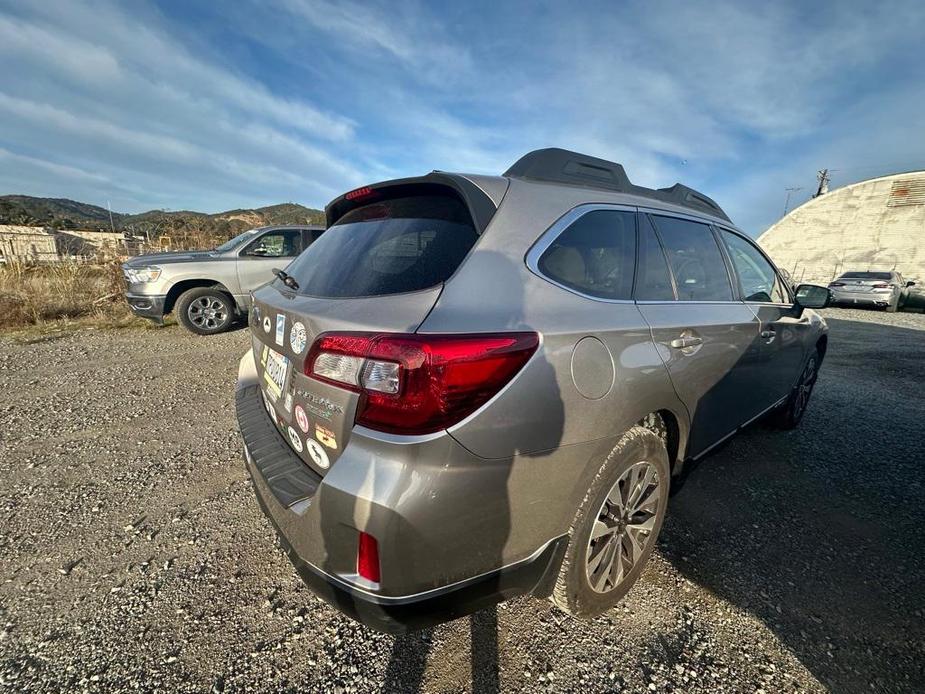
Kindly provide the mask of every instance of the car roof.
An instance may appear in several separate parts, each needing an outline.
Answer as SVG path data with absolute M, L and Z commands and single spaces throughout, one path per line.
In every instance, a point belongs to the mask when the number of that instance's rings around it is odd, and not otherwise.
M 653 189 L 631 183 L 622 164 L 559 148 L 547 148 L 530 152 L 519 159 L 504 173 L 504 177 L 572 186 L 593 190 L 603 190 L 623 194 L 645 200 L 639 204 L 651 206 L 655 203 L 660 207 L 665 204 L 689 209 L 731 223 L 730 219 L 719 205 L 706 195 L 677 182 L 668 188 Z

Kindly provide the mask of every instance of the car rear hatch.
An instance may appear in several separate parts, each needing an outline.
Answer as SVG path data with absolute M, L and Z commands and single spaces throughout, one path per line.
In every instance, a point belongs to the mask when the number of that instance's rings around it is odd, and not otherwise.
M 305 375 L 313 345 L 321 335 L 350 339 L 343 334 L 414 333 L 436 303 L 445 281 L 454 273 L 486 227 L 496 206 L 481 189 L 461 177 L 435 173 L 427 177 L 383 183 L 346 193 L 327 207 L 329 229 L 286 269 L 288 280 L 278 278 L 255 291 L 250 321 L 254 354 L 264 402 L 269 415 L 293 451 L 322 476 L 338 459 L 348 442 L 362 396 L 360 391 Z M 367 378 L 354 372 L 346 378 Z

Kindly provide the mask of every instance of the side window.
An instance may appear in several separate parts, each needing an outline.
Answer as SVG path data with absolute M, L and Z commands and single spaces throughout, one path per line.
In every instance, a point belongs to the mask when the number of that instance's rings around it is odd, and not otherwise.
M 665 254 L 647 215 L 643 214 L 640 217 L 639 249 L 636 281 L 635 298 L 640 301 L 647 301 L 674 300 L 675 296 Z
M 550 279 L 566 287 L 591 296 L 607 299 L 631 299 L 632 293 L 636 238 L 635 213 L 616 210 L 594 210 L 583 215 L 564 230 L 544 252 L 538 262 L 538 269 Z
M 301 230 L 280 230 L 267 233 L 257 239 L 246 248 L 242 255 L 261 257 L 293 257 L 299 255 L 302 249 Z
M 740 283 L 745 301 L 759 302 L 790 303 L 789 298 L 782 285 L 773 267 L 758 249 L 753 246 L 750 242 L 738 235 L 721 229 L 721 236 L 727 248 Z
M 728 301 L 734 299 L 725 264 L 710 227 L 704 224 L 683 219 L 654 215 L 653 219 L 667 254 L 680 301 Z

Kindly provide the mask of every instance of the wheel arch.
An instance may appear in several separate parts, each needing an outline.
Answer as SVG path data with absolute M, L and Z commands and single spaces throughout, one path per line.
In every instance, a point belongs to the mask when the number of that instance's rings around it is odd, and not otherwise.
M 677 415 L 671 409 L 663 408 L 649 413 L 640 419 L 637 424 L 650 429 L 664 441 L 673 475 L 678 474 L 682 465 L 684 449 L 682 445 L 685 441 L 682 436 L 686 437 L 686 429 Z
M 824 358 L 827 348 L 828 336 L 824 334 L 819 337 L 816 343 L 816 349 L 818 350 L 820 358 L 820 362 Z
M 175 305 L 180 296 L 185 292 L 190 289 L 201 287 L 206 288 L 213 288 L 225 294 L 229 297 L 236 310 L 240 313 L 241 309 L 234 297 L 232 293 L 223 283 L 213 280 L 201 278 L 180 280 L 172 285 L 167 294 L 165 299 L 164 312 L 165 315 L 173 311 Z

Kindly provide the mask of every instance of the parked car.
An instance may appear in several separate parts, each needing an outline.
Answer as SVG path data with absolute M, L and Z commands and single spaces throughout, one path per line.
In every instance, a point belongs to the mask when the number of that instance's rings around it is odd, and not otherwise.
M 710 198 L 682 185 L 656 190 L 633 186 L 619 164 L 551 148 L 529 153 L 499 177 L 443 173 L 373 184 L 338 197 L 326 207 L 328 231 L 279 278 L 253 292 L 252 349 L 241 359 L 236 396 L 237 418 L 256 495 L 302 578 L 317 594 L 342 611 L 382 631 L 399 632 L 458 617 L 521 593 L 548 597 L 572 616 L 595 616 L 618 602 L 643 571 L 665 517 L 669 490 L 684 468 L 752 421 L 772 412 L 783 427 L 796 427 L 805 410 L 827 347 L 827 323 L 811 309 L 829 303 L 827 288 L 801 284 L 793 294 L 769 258 Z
M 907 288 L 913 286 L 914 282 L 904 280 L 900 273 L 893 271 L 854 271 L 845 273 L 828 285 L 833 294 L 833 304 L 838 305 L 852 305 L 871 306 L 885 308 L 887 312 L 894 312 L 903 305 L 907 292 Z
M 127 284 L 127 301 L 134 314 L 161 323 L 167 314 L 174 312 L 179 323 L 195 334 L 208 335 L 223 332 L 249 310 L 250 290 L 273 279 L 273 269 L 283 269 L 323 233 L 323 226 L 295 225 L 291 226 L 268 226 L 248 230 L 211 250 L 162 253 L 137 256 L 124 263 L 122 268 Z

